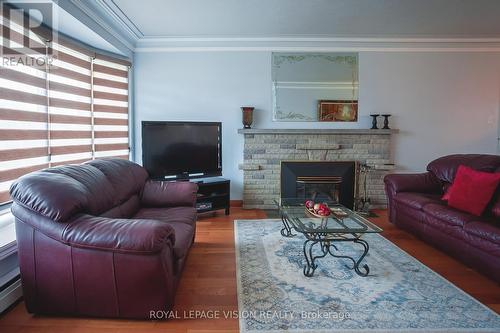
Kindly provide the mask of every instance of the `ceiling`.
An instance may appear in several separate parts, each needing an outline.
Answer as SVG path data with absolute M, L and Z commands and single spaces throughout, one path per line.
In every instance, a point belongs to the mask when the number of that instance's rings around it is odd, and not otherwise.
M 500 0 L 301 0 L 126 0 L 100 0 L 108 4 L 122 21 L 138 38 L 201 37 L 283 37 L 287 36 L 302 37 L 423 37 L 442 38 L 467 37 L 471 38 L 480 37 L 500 38 Z

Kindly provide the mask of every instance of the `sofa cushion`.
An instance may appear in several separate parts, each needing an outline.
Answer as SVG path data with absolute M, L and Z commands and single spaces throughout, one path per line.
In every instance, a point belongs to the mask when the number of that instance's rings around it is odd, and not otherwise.
M 72 246 L 93 249 L 114 251 L 118 252 L 151 253 L 158 252 L 162 250 L 167 242 L 173 243 L 177 241 L 177 233 L 174 233 L 172 226 L 156 220 L 140 219 L 114 219 L 82 214 L 75 218 L 74 223 L 69 223 L 64 230 L 62 237 L 62 241 Z
M 139 165 L 128 160 L 118 159 L 98 159 L 87 162 L 85 164 L 91 165 L 101 171 L 112 185 L 114 190 L 113 198 L 115 199 L 114 206 L 118 205 L 126 201 L 134 194 L 139 194 L 143 187 L 148 177 L 146 170 Z
M 85 186 L 89 194 L 88 199 L 88 208 L 86 212 L 93 215 L 98 215 L 110 209 L 114 206 L 114 190 L 112 185 L 103 173 L 98 169 L 90 165 L 84 165 L 69 165 L 46 169 L 45 168 L 44 172 L 56 174 L 62 174 L 70 177 L 74 179 Z
M 440 199 L 440 194 L 417 193 L 413 192 L 401 192 L 394 196 L 394 200 L 399 203 L 404 204 L 413 208 L 418 209 L 422 209 L 423 206 L 430 203 L 440 204 L 444 204 Z
M 492 221 L 482 220 L 484 221 L 474 221 L 467 223 L 464 227 L 464 231 L 472 235 L 485 239 L 494 243 L 500 246 L 500 228 Z
M 430 203 L 422 207 L 424 212 L 435 218 L 439 219 L 445 223 L 457 226 L 464 227 L 464 225 L 472 221 L 477 220 L 477 216 L 472 215 L 455 209 L 451 207 L 441 204 Z
M 449 198 L 448 201 L 449 206 L 453 207 L 472 214 L 479 216 L 482 214 L 495 192 L 500 181 L 500 173 L 483 172 L 475 170 L 465 166 L 461 165 L 458 169 L 452 186 L 447 193 Z
M 11 187 L 11 197 L 21 205 L 55 221 L 62 222 L 69 220 L 73 215 L 80 213 L 95 215 L 103 214 L 114 217 L 119 214 L 108 214 L 117 206 L 128 201 L 135 195 L 135 207 L 139 204 L 138 198 L 147 177 L 147 172 L 140 166 L 130 161 L 118 159 L 104 159 L 90 161 L 81 165 L 69 165 L 52 168 L 28 174 L 15 181 Z M 138 211 L 133 205 L 129 205 L 126 210 L 131 215 Z
M 140 207 L 140 202 L 138 194 L 133 194 L 128 200 L 121 204 L 116 206 L 109 210 L 99 215 L 99 216 L 113 218 L 131 218 L 139 211 Z M 154 215 L 149 218 L 154 219 Z
M 173 207 L 171 208 L 141 208 L 134 216 L 134 218 L 143 219 L 154 219 L 166 222 L 173 223 L 181 223 L 189 225 L 194 226 L 196 222 L 196 212 L 195 208 L 191 207 Z
M 99 216 L 103 217 L 112 218 L 123 218 L 123 216 L 119 206 L 116 206 L 111 209 L 99 215 Z
M 89 193 L 87 187 L 73 178 L 63 174 L 51 173 L 40 171 L 21 176 L 18 180 L 14 182 L 10 189 L 11 196 L 15 202 L 43 216 L 58 222 L 63 222 L 67 220 L 75 214 L 86 210 L 89 205 Z
M 427 170 L 433 173 L 437 178 L 446 183 L 452 183 L 454 179 L 457 169 L 461 164 L 476 170 L 488 172 L 494 172 L 500 165 L 500 156 L 496 155 L 474 154 L 456 154 L 442 157 L 435 160 L 428 164 Z
M 136 214 L 139 210 L 140 208 L 140 200 L 138 195 L 135 193 L 132 197 L 123 203 L 119 206 L 118 206 L 123 217 L 126 218 L 130 218 Z
M 142 193 L 141 201 L 144 206 L 151 207 L 171 207 L 184 206 L 193 207 L 196 201 L 198 187 L 195 183 L 186 181 L 158 181 L 148 180 L 145 184 Z

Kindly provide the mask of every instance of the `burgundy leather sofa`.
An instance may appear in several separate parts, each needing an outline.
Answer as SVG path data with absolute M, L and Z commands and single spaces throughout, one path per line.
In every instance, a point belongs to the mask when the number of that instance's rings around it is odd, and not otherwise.
M 12 212 L 15 217 L 19 260 L 25 302 L 29 313 L 46 314 L 133 318 L 148 318 L 150 310 L 170 310 L 173 304 L 176 290 L 184 263 L 195 234 L 196 212 L 194 205 L 198 185 L 188 182 L 161 182 L 148 180 L 148 174 L 141 166 L 129 161 L 118 159 L 104 159 L 91 161 L 81 165 L 73 165 L 51 168 L 25 175 L 16 181 L 11 188 L 11 195 L 13 199 Z
M 428 164 L 426 173 L 416 174 L 390 174 L 385 177 L 385 187 L 388 198 L 390 221 L 397 226 L 413 233 L 420 238 L 474 268 L 500 283 L 500 189 L 498 189 L 486 211 L 482 216 L 475 216 L 447 206 L 447 202 L 441 200 L 442 195 L 452 182 L 459 165 L 465 165 L 477 170 L 489 172 L 500 172 L 500 156 L 491 155 L 466 154 L 468 155 L 451 155 L 439 158 Z

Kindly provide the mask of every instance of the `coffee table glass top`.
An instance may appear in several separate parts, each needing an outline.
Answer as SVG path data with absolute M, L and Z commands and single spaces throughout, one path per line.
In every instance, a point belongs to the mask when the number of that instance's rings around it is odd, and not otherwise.
M 325 233 L 346 234 L 379 233 L 383 231 L 382 229 L 372 223 L 362 216 L 351 210 L 339 204 L 330 202 L 326 202 L 330 208 L 339 209 L 346 213 L 346 216 L 336 216 L 333 214 L 323 217 L 316 217 L 307 212 L 305 206 L 305 199 L 289 198 L 283 198 L 275 201 L 281 212 L 282 216 L 288 220 L 296 231 L 302 233 Z

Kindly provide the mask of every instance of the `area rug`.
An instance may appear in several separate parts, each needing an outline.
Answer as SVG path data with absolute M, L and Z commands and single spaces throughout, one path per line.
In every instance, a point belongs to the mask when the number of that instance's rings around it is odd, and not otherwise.
M 304 258 L 302 251 L 304 236 L 299 234 L 290 239 L 280 236 L 281 220 L 240 220 L 235 222 L 235 231 L 240 328 L 241 332 L 410 332 L 500 332 L 500 316 L 468 295 L 378 234 L 367 235 L 362 237 L 370 243 L 370 250 L 364 262 L 370 266 L 370 275 L 362 278 L 345 266 L 350 263 L 342 259 L 327 257 L 320 259 L 313 277 L 308 278 L 303 275 Z M 360 252 L 359 245 L 344 242 L 338 245 L 340 250 L 352 255 Z

